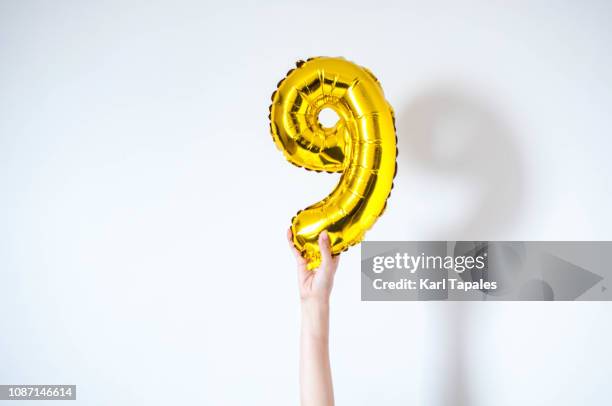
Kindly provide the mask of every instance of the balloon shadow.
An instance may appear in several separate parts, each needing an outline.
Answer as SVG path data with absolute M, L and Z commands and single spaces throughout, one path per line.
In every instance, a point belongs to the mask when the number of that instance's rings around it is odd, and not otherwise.
M 437 176 L 448 182 L 462 182 L 457 185 L 468 184 L 472 193 L 470 210 L 452 224 L 444 224 L 434 233 L 443 239 L 482 240 L 494 240 L 504 235 L 520 212 L 524 182 L 520 157 L 514 142 L 511 128 L 499 110 L 482 97 L 456 87 L 439 86 L 414 97 L 397 117 L 398 143 L 400 154 L 400 172 L 416 167 L 430 176 Z
M 416 95 L 397 115 L 398 143 L 400 154 L 400 173 L 406 171 L 405 179 L 410 179 L 409 171 L 416 169 L 427 176 L 437 178 L 447 185 L 456 182 L 455 187 L 470 186 L 468 210 L 458 210 L 461 214 L 445 224 L 432 223 L 432 234 L 441 240 L 495 240 L 504 237 L 512 227 L 520 212 L 525 182 L 520 156 L 515 144 L 511 127 L 498 107 L 482 96 L 455 85 L 440 85 Z M 437 405 L 465 406 L 471 404 L 467 351 L 469 344 L 467 333 L 471 303 L 447 303 L 429 310 L 431 333 L 444 332 L 445 337 L 439 339 L 437 350 L 443 352 L 444 376 L 432 377 L 431 384 L 440 392 L 434 396 L 433 403 Z

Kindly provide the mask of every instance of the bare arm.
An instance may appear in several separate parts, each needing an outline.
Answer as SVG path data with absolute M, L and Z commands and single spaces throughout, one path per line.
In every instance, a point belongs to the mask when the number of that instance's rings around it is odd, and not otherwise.
M 307 270 L 306 266 L 307 262 L 293 246 L 291 231 L 287 232 L 289 243 L 298 263 L 298 283 L 301 300 L 301 327 L 300 350 L 300 397 L 302 406 L 334 406 L 334 398 L 329 353 L 329 299 L 339 258 L 331 255 L 329 238 L 325 230 L 319 237 L 319 245 L 322 256 L 322 262 L 320 267 L 313 271 Z

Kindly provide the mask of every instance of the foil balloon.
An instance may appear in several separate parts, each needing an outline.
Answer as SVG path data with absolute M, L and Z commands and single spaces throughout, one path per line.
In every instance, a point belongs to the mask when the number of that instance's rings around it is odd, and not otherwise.
M 290 163 L 316 172 L 342 173 L 339 183 L 329 195 L 320 201 L 298 212 L 292 220 L 293 243 L 308 262 L 308 270 L 319 266 L 321 260 L 317 240 L 323 229 L 328 231 L 333 255 L 337 254 L 362 240 L 366 232 L 383 212 L 392 188 L 395 175 L 397 154 L 394 113 L 384 96 L 381 85 L 370 71 L 342 58 L 318 57 L 297 62 L 297 67 L 288 72 L 273 94 L 270 109 L 270 128 L 274 142 Z M 338 120 L 334 126 L 327 127 L 320 123 L 319 112 L 329 108 L 337 114 Z

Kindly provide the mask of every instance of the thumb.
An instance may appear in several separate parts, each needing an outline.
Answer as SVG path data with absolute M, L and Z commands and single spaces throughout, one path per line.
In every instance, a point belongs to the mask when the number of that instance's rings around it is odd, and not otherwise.
M 320 233 L 318 240 L 319 249 L 321 254 L 321 268 L 326 274 L 330 270 L 332 263 L 331 242 L 328 234 L 325 230 Z

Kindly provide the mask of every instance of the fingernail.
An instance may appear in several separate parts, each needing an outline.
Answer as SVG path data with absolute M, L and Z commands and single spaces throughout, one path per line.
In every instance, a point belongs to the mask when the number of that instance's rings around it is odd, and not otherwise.
M 324 240 L 328 240 L 329 236 L 328 238 L 328 235 L 327 231 L 323 231 L 321 234 L 322 239 Z

